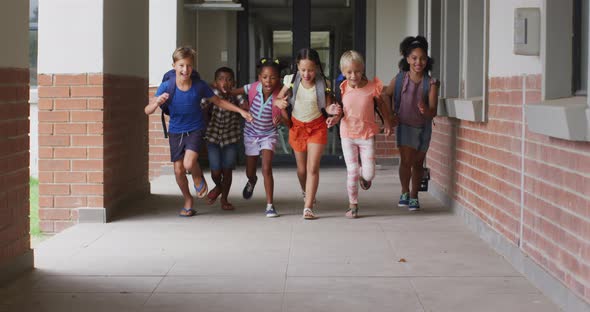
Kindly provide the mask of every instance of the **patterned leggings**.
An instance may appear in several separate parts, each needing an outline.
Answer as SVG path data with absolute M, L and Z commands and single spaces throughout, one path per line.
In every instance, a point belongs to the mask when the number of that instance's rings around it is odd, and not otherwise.
M 358 204 L 358 188 L 359 174 L 367 181 L 371 181 L 374 177 L 375 173 L 375 151 L 374 138 L 372 137 L 367 139 L 356 139 L 342 138 L 341 140 L 344 157 L 347 168 L 347 189 L 350 204 Z M 359 151 L 362 165 L 361 167 L 359 163 Z

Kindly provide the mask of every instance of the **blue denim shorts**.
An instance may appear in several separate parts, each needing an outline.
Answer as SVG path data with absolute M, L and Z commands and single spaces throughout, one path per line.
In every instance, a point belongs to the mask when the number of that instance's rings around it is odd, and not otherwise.
M 403 124 L 399 124 L 397 128 L 396 135 L 397 144 L 398 148 L 401 146 L 405 146 L 413 148 L 419 151 L 425 152 L 428 150 L 431 138 L 432 132 L 432 126 L 428 120 L 427 123 L 424 127 L 416 127 L 410 126 Z
M 236 160 L 238 151 L 238 144 L 236 143 L 225 145 L 222 148 L 219 144 L 207 143 L 209 165 L 211 170 L 234 169 L 236 164 Z

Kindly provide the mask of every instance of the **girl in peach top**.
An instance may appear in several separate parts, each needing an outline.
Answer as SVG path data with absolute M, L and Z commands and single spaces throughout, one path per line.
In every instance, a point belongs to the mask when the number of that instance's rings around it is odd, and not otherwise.
M 364 73 L 364 60 L 358 52 L 350 50 L 344 53 L 340 61 L 340 70 L 347 79 L 340 85 L 343 107 L 343 115 L 340 125 L 340 132 L 343 152 L 347 168 L 347 188 L 349 200 L 349 208 L 345 216 L 355 219 L 358 215 L 358 184 L 365 190 L 369 189 L 375 174 L 375 144 L 374 136 L 379 133 L 380 129 L 375 119 L 375 111 L 374 104 L 376 100 L 379 109 L 384 115 L 384 132 L 388 137 L 391 133 L 391 127 L 389 110 L 380 96 L 383 88 L 382 82 L 376 77 L 369 81 Z M 361 161 L 359 166 L 359 152 Z

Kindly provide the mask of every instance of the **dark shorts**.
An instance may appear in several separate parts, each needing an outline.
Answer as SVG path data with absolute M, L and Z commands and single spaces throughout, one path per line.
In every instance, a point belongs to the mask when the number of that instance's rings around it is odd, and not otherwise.
M 238 144 L 236 143 L 225 145 L 222 148 L 219 144 L 207 143 L 209 165 L 211 170 L 234 169 L 235 167 L 238 150 Z
M 184 158 L 185 152 L 186 150 L 190 150 L 198 153 L 200 149 L 201 145 L 203 141 L 203 130 L 196 130 L 191 132 L 179 134 L 175 134 L 171 133 L 169 135 L 170 153 L 172 162 L 175 162 Z

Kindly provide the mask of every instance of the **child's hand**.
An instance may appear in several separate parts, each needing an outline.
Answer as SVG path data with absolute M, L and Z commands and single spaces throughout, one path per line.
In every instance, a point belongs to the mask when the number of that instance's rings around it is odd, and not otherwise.
M 278 98 L 273 101 L 273 105 L 274 105 L 281 109 L 282 110 L 286 109 L 288 106 L 288 102 L 286 97 L 281 97 L 283 98 Z
M 340 105 L 334 103 L 334 104 L 329 105 L 326 111 L 328 114 L 333 115 L 339 115 L 341 113 L 341 109 Z
M 421 101 L 418 105 L 419 110 L 421 114 L 425 114 L 426 110 L 426 108 L 422 102 Z
M 392 128 L 389 122 L 386 121 L 384 124 L 384 132 L 385 136 L 391 136 L 392 134 Z
M 240 113 L 243 118 L 248 122 L 252 122 L 253 118 L 251 114 L 248 112 L 244 110 L 243 109 Z
M 169 98 L 169 94 L 167 93 L 163 93 L 157 98 L 156 103 L 158 106 L 158 107 L 165 103 Z
M 339 118 L 335 116 L 334 117 L 330 117 L 326 119 L 326 123 L 328 128 L 330 128 L 335 125 L 339 122 Z

